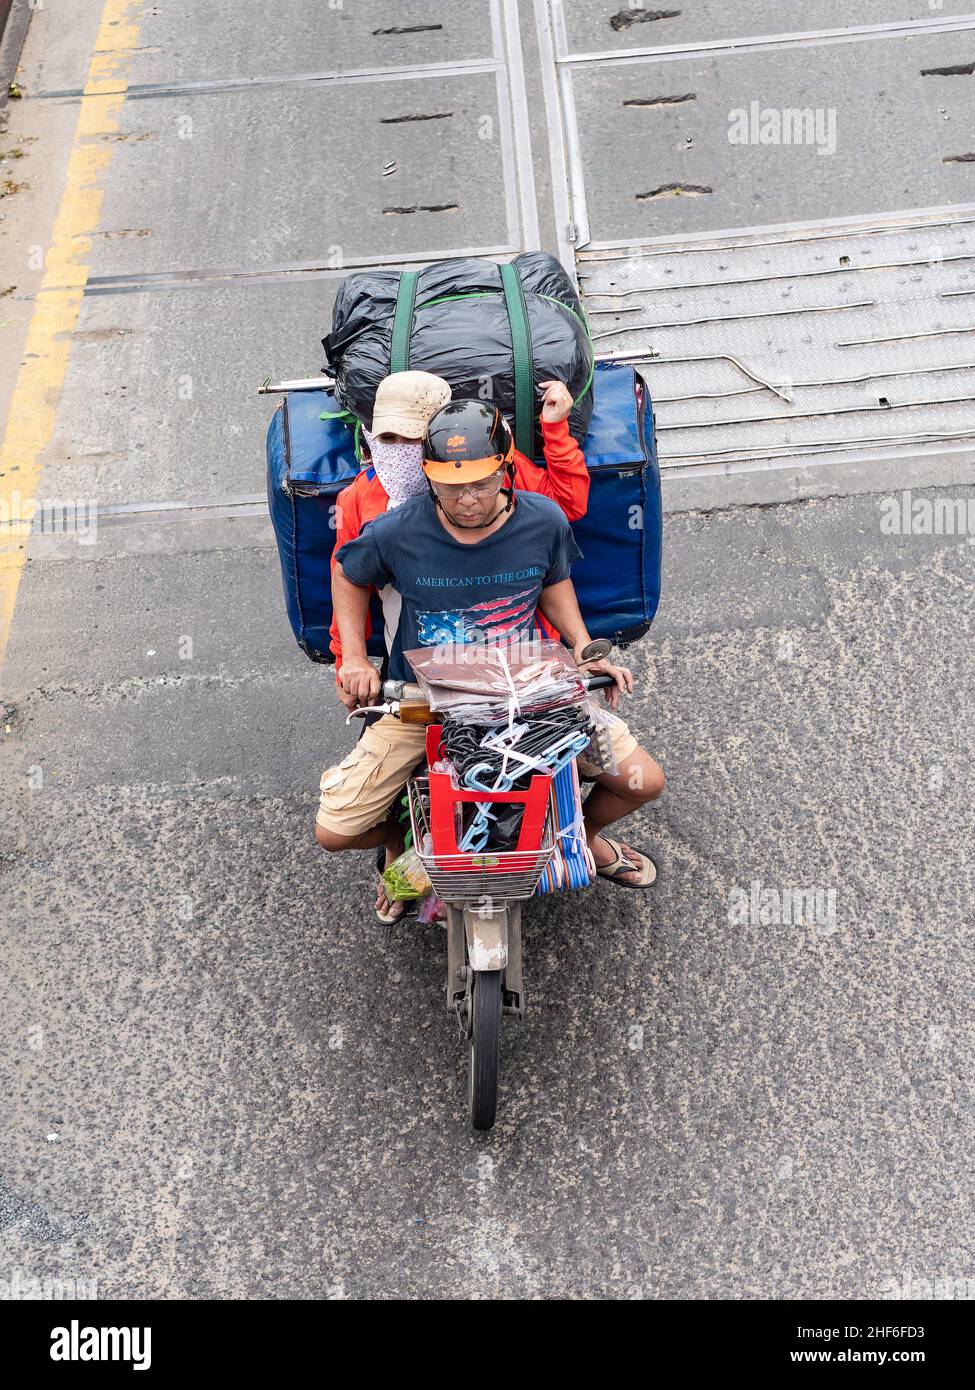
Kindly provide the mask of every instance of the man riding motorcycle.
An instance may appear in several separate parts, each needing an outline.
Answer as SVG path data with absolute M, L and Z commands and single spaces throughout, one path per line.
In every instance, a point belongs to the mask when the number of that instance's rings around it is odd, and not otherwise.
M 338 496 L 336 508 L 336 536 L 332 556 L 333 570 L 341 546 L 357 538 L 363 527 L 378 516 L 428 489 L 422 470 L 422 441 L 430 418 L 451 400 L 450 385 L 440 377 L 425 372 L 409 371 L 390 375 L 381 382 L 377 391 L 371 430 L 365 432 L 369 464 Z M 543 394 L 540 419 L 545 469 L 516 451 L 514 455 L 515 487 L 549 496 L 560 505 L 571 522 L 586 514 L 590 481 L 582 453 L 568 430 L 568 417 L 573 403 L 571 394 L 562 382 L 547 379 L 538 385 Z M 335 657 L 339 698 L 349 705 L 337 676 L 342 666 L 342 645 L 337 621 L 331 622 L 330 647 Z M 396 599 L 388 593 L 392 607 Z
M 570 577 L 571 564 L 581 556 L 563 512 L 547 497 L 515 490 L 515 447 L 508 425 L 495 407 L 480 401 L 457 401 L 443 407 L 430 421 L 422 455 L 428 491 L 375 518 L 358 538 L 341 545 L 333 571 L 333 602 L 343 658 L 338 677 L 347 703 L 374 704 L 380 692 L 380 674 L 366 656 L 366 637 L 370 590 L 391 587 L 401 598 L 390 637 L 389 675 L 396 680 L 412 678 L 403 651 L 446 641 L 503 643 L 535 629 L 539 613 L 562 635 L 578 660 L 590 641 Z M 424 730 L 385 716 L 366 730 L 352 754 L 323 774 L 315 837 L 328 852 L 386 847 L 387 856 L 401 852 L 399 825 L 386 817 L 424 751 Z M 664 772 L 617 716 L 610 731 L 618 772 L 606 773 L 580 760 L 580 770 L 597 782 L 584 807 L 586 837 L 600 875 L 623 887 L 648 887 L 657 879 L 651 858 L 602 834 L 607 827 L 662 794 Z M 614 711 L 623 692 L 633 693 L 632 673 L 605 660 L 588 664 L 588 668 L 613 675 L 617 685 L 606 695 Z M 399 914 L 380 889 L 376 913 L 384 922 Z

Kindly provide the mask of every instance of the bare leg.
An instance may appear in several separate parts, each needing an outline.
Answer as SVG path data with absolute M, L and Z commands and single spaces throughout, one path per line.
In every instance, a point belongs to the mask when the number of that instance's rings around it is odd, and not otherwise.
M 664 789 L 666 779 L 659 765 L 643 748 L 636 748 L 621 764 L 616 774 L 602 773 L 584 805 L 584 820 L 587 842 L 597 865 L 601 867 L 614 861 L 614 852 L 600 836 L 601 831 L 659 797 Z M 639 859 L 632 849 L 624 844 L 623 853 L 634 865 L 639 865 Z M 619 876 L 625 881 L 636 881 L 639 877 L 639 867 L 631 873 Z
M 329 830 L 316 823 L 316 839 L 320 846 L 328 852 L 337 853 L 352 850 L 361 850 L 375 848 L 386 842 L 387 822 L 382 822 L 357 836 L 345 836 Z
M 321 847 L 332 854 L 348 851 L 373 849 L 385 844 L 386 852 L 385 863 L 387 867 L 404 849 L 404 839 L 402 829 L 397 821 L 389 819 L 357 836 L 344 836 L 329 830 L 316 823 L 316 839 Z M 381 877 L 377 889 L 376 910 L 386 915 L 401 916 L 404 909 L 404 904 L 390 901 L 387 897 Z
M 386 822 L 385 863 L 386 868 L 402 853 L 405 846 L 404 834 L 398 821 L 391 819 Z M 401 916 L 405 910 L 404 902 L 389 899 L 381 876 L 380 876 L 377 889 L 376 910 L 385 915 Z

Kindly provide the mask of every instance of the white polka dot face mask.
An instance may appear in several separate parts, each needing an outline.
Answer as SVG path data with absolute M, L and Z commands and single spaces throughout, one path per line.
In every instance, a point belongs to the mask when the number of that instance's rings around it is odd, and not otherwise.
M 390 509 L 396 508 L 411 497 L 419 495 L 427 490 L 427 481 L 422 467 L 423 449 L 421 441 L 412 441 L 405 443 L 388 443 L 377 439 L 365 429 L 364 434 L 370 451 L 372 463 L 381 483 L 389 498 Z

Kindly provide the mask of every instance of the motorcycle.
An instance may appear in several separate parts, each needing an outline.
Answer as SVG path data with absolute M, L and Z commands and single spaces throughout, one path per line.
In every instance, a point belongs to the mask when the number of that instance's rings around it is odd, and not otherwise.
M 371 708 L 427 727 L 425 762 L 409 780 L 406 793 L 413 847 L 446 911 L 447 964 L 446 1003 L 469 1050 L 468 1104 L 471 1127 L 480 1132 L 492 1129 L 497 1113 L 502 1017 L 523 1018 L 524 1007 L 521 916 L 523 904 L 534 895 L 556 854 L 559 837 L 569 824 L 581 825 L 581 796 L 573 758 L 558 774 L 535 772 L 526 790 L 462 789 L 442 767 L 444 730 L 419 684 L 387 680 L 382 687 L 383 704 Z M 488 804 L 521 809 L 515 847 L 499 848 L 461 833 L 462 808 L 472 805 L 482 809 Z M 587 692 L 615 685 L 612 675 L 583 676 Z M 609 642 L 594 643 L 583 656 L 590 661 L 607 654 Z M 585 874 L 571 886 L 584 887 L 591 879 Z

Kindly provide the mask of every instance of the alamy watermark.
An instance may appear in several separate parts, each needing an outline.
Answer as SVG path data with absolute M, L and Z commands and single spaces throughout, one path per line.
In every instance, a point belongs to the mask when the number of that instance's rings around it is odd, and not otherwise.
M 728 115 L 729 128 L 728 137 L 729 143 L 741 145 L 784 146 L 806 146 L 815 147 L 819 156 L 833 155 L 837 148 L 837 114 L 835 108 L 781 108 L 763 107 L 759 100 L 753 100 L 747 108 L 732 109 Z
M 97 524 L 98 504 L 93 498 L 46 498 L 24 497 L 16 490 L 7 497 L 0 497 L 0 544 L 10 536 L 44 535 L 74 537 L 80 545 L 93 545 L 97 538 Z
M 729 897 L 728 920 L 731 925 L 763 925 L 814 927 L 818 935 L 830 935 L 837 928 L 837 897 L 835 888 L 809 887 L 767 887 L 754 879 L 747 889 L 737 885 L 731 888 Z
M 975 1275 L 952 1275 L 936 1274 L 932 1277 L 917 1275 L 910 1271 L 904 1271 L 899 1278 L 892 1276 L 881 1285 L 880 1296 L 888 1300 L 967 1301 L 975 1300 Z
M 40 1277 L 28 1276 L 19 1268 L 14 1268 L 9 1278 L 0 1278 L 0 1301 L 30 1301 L 95 1300 L 98 1296 L 96 1279 L 57 1274 Z
M 879 504 L 881 512 L 880 530 L 883 535 L 921 536 L 926 535 L 944 536 L 959 535 L 975 537 L 975 496 L 970 498 L 939 496 L 914 496 L 910 490 L 903 490 L 900 495 L 882 498 Z
M 82 1325 L 78 1319 L 72 1319 L 68 1325 L 56 1327 L 51 1331 L 50 1357 L 52 1361 L 68 1361 L 131 1362 L 133 1371 L 149 1370 L 151 1366 L 151 1326 L 96 1326 Z

